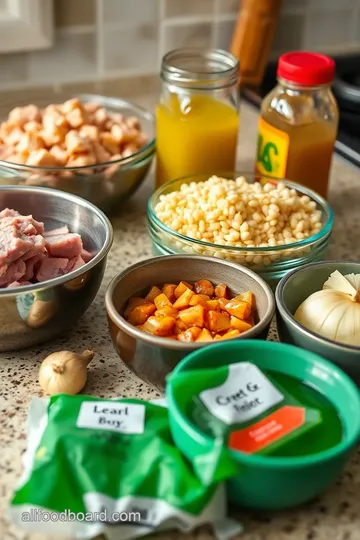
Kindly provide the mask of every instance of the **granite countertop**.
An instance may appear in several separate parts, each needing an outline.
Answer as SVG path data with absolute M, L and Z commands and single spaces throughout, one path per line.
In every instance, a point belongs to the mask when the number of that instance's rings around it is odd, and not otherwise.
M 108 331 L 103 299 L 106 286 L 115 273 L 140 260 L 151 257 L 151 248 L 146 229 L 146 202 L 152 190 L 153 178 L 151 174 L 147 181 L 129 203 L 120 215 L 112 220 L 115 234 L 114 243 L 108 262 L 106 274 L 100 291 L 94 303 L 72 331 L 67 336 L 45 345 L 17 353 L 0 354 L 0 540 L 52 540 L 53 537 L 27 533 L 14 528 L 6 519 L 7 505 L 21 472 L 21 456 L 25 448 L 25 423 L 27 407 L 32 397 L 42 395 L 37 381 L 39 365 L 50 352 L 66 349 L 80 351 L 86 348 L 94 349 L 97 354 L 90 366 L 86 393 L 102 397 L 120 397 L 157 398 L 159 394 L 131 374 L 118 358 L 112 346 Z M 241 540 L 360 540 L 360 452 L 352 458 L 339 482 L 317 501 L 295 510 L 277 513 L 257 513 L 239 510 L 233 514 L 245 525 L 245 532 L 241 536 Z M 360 260 L 360 217 L 358 206 L 360 199 L 360 175 L 358 171 L 336 157 L 332 169 L 330 199 L 336 217 L 333 237 L 327 258 Z M 243 103 L 241 121 L 238 170 L 251 171 L 256 146 L 257 112 Z M 162 539 L 175 540 L 187 539 L 209 540 L 213 538 L 210 529 L 205 527 L 193 534 L 167 533 L 158 537 Z M 154 99 L 145 97 L 136 101 L 149 109 L 154 106 Z M 271 339 L 277 339 L 276 329 L 272 326 Z

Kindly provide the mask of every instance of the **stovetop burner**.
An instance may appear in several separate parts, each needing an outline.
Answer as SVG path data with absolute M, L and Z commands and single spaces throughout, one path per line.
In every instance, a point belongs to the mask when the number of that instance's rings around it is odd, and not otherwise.
M 340 113 L 339 130 L 337 140 L 335 144 L 335 152 L 359 167 L 360 167 L 360 54 L 334 58 L 336 62 L 336 77 L 333 86 L 333 91 L 339 107 Z M 262 83 L 259 87 L 248 87 L 242 89 L 242 96 L 249 102 L 259 108 L 262 100 L 276 84 L 276 76 L 277 62 L 271 62 L 266 71 Z

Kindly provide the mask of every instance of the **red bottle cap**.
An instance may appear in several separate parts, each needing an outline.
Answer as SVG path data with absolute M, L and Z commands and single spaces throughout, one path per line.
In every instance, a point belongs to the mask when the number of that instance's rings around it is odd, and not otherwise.
M 307 52 L 297 51 L 284 54 L 279 58 L 277 72 L 278 77 L 296 83 L 304 85 L 313 86 L 324 84 L 328 84 L 333 81 L 335 74 L 335 63 L 333 59 L 322 54 Z

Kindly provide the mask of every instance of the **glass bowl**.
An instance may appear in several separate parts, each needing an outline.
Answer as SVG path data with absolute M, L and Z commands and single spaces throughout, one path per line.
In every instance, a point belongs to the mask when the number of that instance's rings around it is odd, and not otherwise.
M 86 166 L 68 167 L 47 167 L 22 165 L 0 160 L 0 185 L 19 185 L 52 187 L 81 197 L 91 202 L 107 213 L 112 213 L 137 190 L 145 178 L 150 168 L 155 152 L 155 120 L 152 114 L 129 102 L 120 99 L 88 94 L 74 96 L 83 103 L 94 102 L 105 108 L 109 114 L 121 113 L 127 116 L 135 116 L 139 119 L 142 131 L 147 135 L 149 142 L 137 152 L 125 158 L 113 161 Z
M 265 183 L 270 181 L 274 183 L 281 182 L 287 187 L 296 190 L 299 194 L 307 196 L 316 203 L 317 209 L 321 210 L 323 227 L 318 233 L 308 238 L 286 245 L 271 247 L 253 247 L 255 248 L 225 246 L 191 238 L 176 232 L 162 223 L 155 213 L 155 208 L 161 196 L 180 189 L 181 184 L 204 181 L 210 178 L 208 174 L 185 177 L 167 182 L 156 191 L 148 201 L 148 229 L 153 245 L 153 250 L 155 254 L 159 255 L 184 253 L 219 257 L 248 267 L 260 275 L 274 289 L 279 281 L 287 272 L 308 263 L 323 260 L 331 235 L 333 224 L 333 213 L 328 203 L 319 195 L 313 191 L 301 185 L 285 180 L 248 173 L 232 172 L 219 174 L 218 176 L 233 179 L 243 176 L 248 183 L 260 182 Z

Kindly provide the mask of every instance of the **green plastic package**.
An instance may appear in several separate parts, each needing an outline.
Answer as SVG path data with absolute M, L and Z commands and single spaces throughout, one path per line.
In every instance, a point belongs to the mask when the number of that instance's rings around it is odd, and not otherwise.
M 24 461 L 24 471 L 9 508 L 10 517 L 15 524 L 30 531 L 62 535 L 80 539 L 89 539 L 103 533 L 110 540 L 125 540 L 168 529 L 190 530 L 202 524 L 212 524 L 218 540 L 230 539 L 242 530 L 238 524 L 226 518 L 226 503 L 224 486 L 215 483 L 203 484 L 190 465 L 174 445 L 169 428 L 167 409 L 163 406 L 134 399 L 105 400 L 88 396 L 70 396 L 61 394 L 48 399 L 36 398 L 31 402 L 28 419 L 28 446 Z

